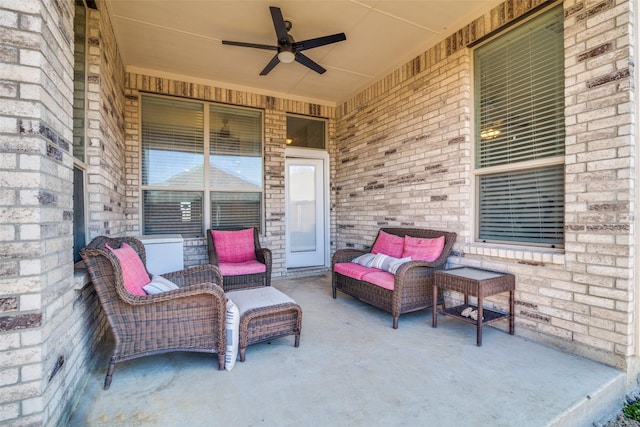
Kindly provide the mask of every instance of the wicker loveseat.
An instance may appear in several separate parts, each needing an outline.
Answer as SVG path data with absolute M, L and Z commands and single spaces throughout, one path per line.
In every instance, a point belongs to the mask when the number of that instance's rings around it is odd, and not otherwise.
M 433 307 L 433 272 L 438 269 L 443 269 L 456 238 L 457 233 L 426 229 L 402 228 L 381 228 L 370 250 L 344 249 L 337 250 L 332 258 L 332 291 L 334 300 L 338 290 L 392 314 L 393 320 L 393 328 L 397 328 L 400 315 L 405 313 Z M 409 236 L 418 240 L 428 241 L 444 236 L 444 243 L 440 255 L 434 261 L 411 260 L 400 265 L 391 277 L 388 272 L 355 265 L 351 262 L 358 257 L 375 251 L 381 237 L 389 237 L 389 235 L 404 238 Z M 379 278 L 386 280 L 385 287 L 368 281 L 368 277 L 375 282 L 380 282 Z M 373 275 L 365 275 L 360 279 L 356 278 L 370 270 Z M 355 275 L 349 270 L 355 270 Z

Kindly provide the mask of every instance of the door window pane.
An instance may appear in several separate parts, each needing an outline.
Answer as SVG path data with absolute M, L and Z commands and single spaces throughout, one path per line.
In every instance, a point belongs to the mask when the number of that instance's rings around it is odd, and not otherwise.
M 288 219 L 290 246 L 290 253 L 300 252 L 315 251 L 317 246 L 316 237 L 316 197 L 315 190 L 316 186 L 315 179 L 315 168 L 312 166 L 294 165 L 289 167 L 289 196 Z

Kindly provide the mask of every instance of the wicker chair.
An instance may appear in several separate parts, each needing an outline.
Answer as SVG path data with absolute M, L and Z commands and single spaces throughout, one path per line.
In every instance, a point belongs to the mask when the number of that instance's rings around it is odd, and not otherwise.
M 145 356 L 175 351 L 218 353 L 218 369 L 224 369 L 226 342 L 225 324 L 226 320 L 226 297 L 220 285 L 222 278 L 217 268 L 208 264 L 161 275 L 177 285 L 178 289 L 154 295 L 134 296 L 125 289 L 122 270 L 118 258 L 104 246 L 108 243 L 113 248 L 119 248 L 124 241 L 136 250 L 142 262 L 147 263 L 144 245 L 135 238 L 109 238 L 102 236 L 94 239 L 88 246 L 81 250 L 81 254 L 115 338 L 115 346 L 109 364 L 104 384 L 104 390 L 109 388 L 116 363 Z
M 253 227 L 253 232 L 254 236 L 253 240 L 256 260 L 266 266 L 266 271 L 263 273 L 232 275 L 227 275 L 223 273 L 223 287 L 226 292 L 235 290 L 265 286 L 271 286 L 272 259 L 272 255 L 270 250 L 266 248 L 261 248 L 257 229 Z M 209 263 L 220 268 L 219 255 L 216 250 L 213 234 L 210 228 L 207 232 Z M 247 228 L 227 228 L 219 231 L 239 231 Z
M 424 229 L 402 228 L 381 228 L 387 233 L 403 237 L 407 235 L 419 238 L 435 238 L 445 235 L 444 248 L 439 258 L 432 262 L 420 261 L 411 261 L 401 266 L 394 276 L 394 288 L 390 290 L 363 280 L 358 280 L 336 272 L 333 267 L 338 263 L 346 263 L 361 255 L 371 252 L 367 250 L 343 249 L 337 250 L 332 257 L 332 293 L 335 300 L 337 289 L 353 297 L 392 314 L 393 320 L 393 328 L 397 330 L 399 317 L 402 314 L 428 308 L 433 306 L 433 272 L 438 269 L 443 269 L 456 238 L 456 233 Z

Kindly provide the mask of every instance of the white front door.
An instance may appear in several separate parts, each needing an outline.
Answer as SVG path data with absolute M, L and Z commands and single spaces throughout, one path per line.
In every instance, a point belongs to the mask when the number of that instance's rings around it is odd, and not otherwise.
M 287 158 L 285 162 L 286 175 L 285 179 L 286 207 L 286 250 L 287 268 L 294 268 L 318 266 L 324 266 L 326 262 L 325 189 L 325 160 L 316 158 Z

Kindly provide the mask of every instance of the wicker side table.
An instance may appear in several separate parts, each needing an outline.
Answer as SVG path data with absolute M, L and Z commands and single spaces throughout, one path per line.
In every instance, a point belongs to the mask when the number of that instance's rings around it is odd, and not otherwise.
M 482 326 L 504 318 L 509 318 L 509 334 L 514 335 L 514 301 L 515 279 L 513 274 L 485 270 L 472 267 L 461 267 L 448 270 L 439 270 L 434 273 L 434 283 L 433 287 L 434 301 L 437 301 L 438 288 L 464 293 L 464 304 L 449 308 L 442 307 L 441 313 L 467 322 L 476 324 L 477 330 L 477 345 L 482 346 Z M 484 297 L 509 291 L 509 313 L 507 314 L 483 308 Z M 462 311 L 468 307 L 468 296 L 477 296 L 477 320 L 462 316 Z M 437 307 L 434 306 L 432 314 L 432 327 L 437 328 Z

